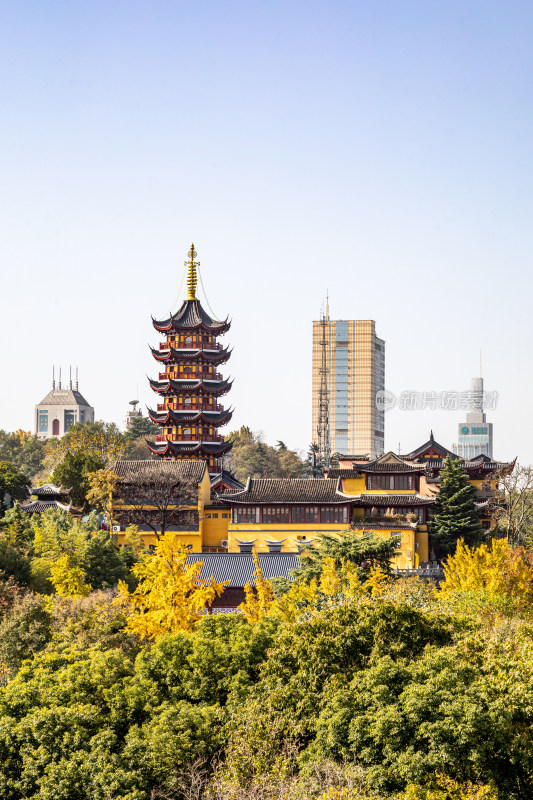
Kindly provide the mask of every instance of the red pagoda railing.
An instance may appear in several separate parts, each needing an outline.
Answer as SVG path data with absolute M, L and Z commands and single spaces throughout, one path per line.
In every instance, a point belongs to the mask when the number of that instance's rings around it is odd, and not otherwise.
M 200 403 L 182 404 L 177 403 L 177 404 L 167 406 L 164 404 L 157 404 L 157 412 L 164 412 L 169 410 L 190 411 L 220 411 L 224 410 L 223 406 L 219 404 L 204 404 Z
M 181 342 L 176 343 L 171 341 L 169 342 L 163 342 L 159 344 L 159 350 L 168 350 L 170 345 L 173 349 L 195 350 L 200 349 L 215 350 L 219 351 L 223 349 L 223 345 L 213 342 L 205 342 L 207 341 L 187 343 Z
M 209 380 L 222 380 L 222 377 L 220 373 L 210 373 L 200 371 L 202 372 L 185 372 L 175 373 L 159 372 L 159 381 L 168 380 L 169 378 L 176 379 L 184 379 L 188 380 L 201 379 L 201 378 Z
M 158 434 L 155 438 L 156 442 L 172 441 L 175 442 L 214 442 L 218 443 L 224 441 L 224 437 L 213 435 L 201 435 L 165 434 Z

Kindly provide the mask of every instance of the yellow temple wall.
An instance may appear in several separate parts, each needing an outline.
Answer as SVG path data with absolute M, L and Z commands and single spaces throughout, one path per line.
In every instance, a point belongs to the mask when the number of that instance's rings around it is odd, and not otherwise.
M 228 526 L 230 521 L 231 513 L 229 509 L 206 509 L 204 512 L 203 529 L 203 547 L 221 547 L 221 542 L 228 539 Z
M 347 494 L 351 494 L 356 495 L 365 492 L 365 480 L 364 476 L 357 478 L 347 478 L 342 480 L 343 486 L 343 491 Z
M 269 552 L 267 540 L 276 541 L 285 539 L 282 545 L 282 552 L 298 552 L 298 546 L 295 540 L 314 539 L 319 533 L 334 533 L 347 531 L 348 523 L 336 524 L 303 524 L 299 523 L 291 524 L 262 524 L 258 523 L 234 524 L 230 522 L 228 529 L 229 552 L 240 553 L 239 541 L 248 542 L 256 540 L 254 546 L 254 551 L 261 553 Z

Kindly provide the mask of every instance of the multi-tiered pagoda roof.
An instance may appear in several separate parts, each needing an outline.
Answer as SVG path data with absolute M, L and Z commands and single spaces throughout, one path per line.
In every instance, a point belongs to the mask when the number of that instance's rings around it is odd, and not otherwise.
M 152 320 L 155 329 L 167 337 L 157 348 L 150 348 L 154 357 L 164 371 L 159 372 L 158 379 L 149 379 L 151 388 L 162 398 L 156 409 L 149 409 L 150 419 L 160 426 L 161 431 L 148 446 L 153 453 L 164 458 L 206 460 L 210 472 L 221 472 L 221 457 L 231 449 L 231 443 L 225 441 L 218 429 L 229 422 L 232 416 L 232 410 L 224 408 L 216 401 L 230 390 L 233 381 L 225 379 L 217 369 L 229 359 L 231 352 L 217 341 L 218 337 L 228 331 L 231 325 L 228 319 L 216 320 L 205 311 L 196 295 L 197 268 L 196 253 L 192 244 L 188 255 L 187 268 L 188 297 L 177 312 L 164 320 Z

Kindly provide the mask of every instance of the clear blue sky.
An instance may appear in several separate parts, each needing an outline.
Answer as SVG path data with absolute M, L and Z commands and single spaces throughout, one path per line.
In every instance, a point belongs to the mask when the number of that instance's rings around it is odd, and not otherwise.
M 231 315 L 234 324 L 227 337 L 235 351 L 226 369 L 236 380 L 228 401 L 237 407 L 233 423 L 263 430 L 268 441 L 304 449 L 310 440 L 311 324 L 329 287 L 332 318 L 373 318 L 386 343 L 386 385 L 392 392 L 462 390 L 477 373 L 481 346 L 487 388 L 499 391 L 499 407 L 493 414 L 496 457 L 533 463 L 532 395 L 532 164 L 533 7 L 530 3 L 457 0 L 288 2 L 137 2 L 23 2 L 0 5 L 0 154 L 1 363 L 0 428 L 32 428 L 34 406 L 50 388 L 52 364 L 80 364 L 80 388 L 101 418 L 120 422 L 137 391 L 143 403 L 156 402 L 145 380 L 158 371 L 147 347 L 159 340 L 149 317 L 166 314 L 175 301 L 190 240 L 196 243 L 209 301 L 219 316 Z M 407 450 L 427 439 L 430 427 L 443 445 L 452 445 L 460 415 L 446 411 L 394 411 L 386 416 L 386 447 Z

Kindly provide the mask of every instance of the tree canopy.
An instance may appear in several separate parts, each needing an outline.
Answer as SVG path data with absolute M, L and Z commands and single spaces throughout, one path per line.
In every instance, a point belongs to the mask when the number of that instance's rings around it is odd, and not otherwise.
M 265 443 L 262 433 L 252 432 L 250 428 L 244 426 L 237 431 L 230 433 L 228 438 L 234 444 L 227 460 L 227 467 L 233 471 L 240 480 L 244 481 L 249 477 L 255 478 L 264 477 L 283 477 L 292 478 L 301 476 L 304 464 L 299 454 L 287 448 L 284 442 L 278 441 L 277 446 L 273 447 Z
M 38 439 L 36 435 L 20 430 L 11 433 L 0 429 L 0 461 L 8 461 L 12 463 L 24 474 L 31 480 L 42 471 L 46 443 Z
M 479 514 L 475 506 L 477 491 L 470 481 L 467 474 L 460 464 L 458 460 L 448 455 L 440 475 L 439 493 L 437 495 L 431 521 L 431 531 L 437 558 L 442 559 L 454 552 L 458 540 L 461 539 L 468 545 L 478 544 L 482 539 L 483 531 L 479 518 Z
M 28 488 L 30 485 L 30 481 L 27 476 L 20 472 L 16 465 L 8 461 L 0 461 L 0 517 L 4 516 L 6 510 L 12 507 L 16 501 L 24 499 L 28 496 Z

